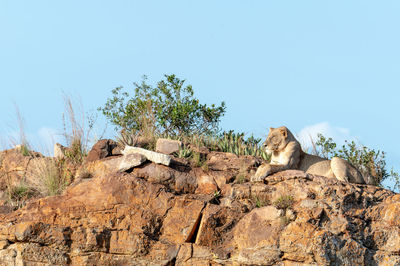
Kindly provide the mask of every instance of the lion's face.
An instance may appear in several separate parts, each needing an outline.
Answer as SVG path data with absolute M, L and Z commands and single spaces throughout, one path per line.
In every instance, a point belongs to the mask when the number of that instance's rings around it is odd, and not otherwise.
M 267 153 L 281 151 L 285 148 L 289 141 L 287 137 L 288 136 L 287 129 L 286 127 L 280 127 L 278 128 L 271 128 L 266 140 L 263 145 L 266 150 Z

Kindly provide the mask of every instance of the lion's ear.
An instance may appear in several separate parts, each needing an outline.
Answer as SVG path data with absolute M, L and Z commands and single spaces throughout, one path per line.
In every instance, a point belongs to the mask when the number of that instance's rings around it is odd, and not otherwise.
M 269 129 L 270 133 L 274 128 L 272 127 L 270 127 Z
M 281 128 L 280 131 L 282 135 L 286 138 L 287 136 L 287 129 L 285 128 Z

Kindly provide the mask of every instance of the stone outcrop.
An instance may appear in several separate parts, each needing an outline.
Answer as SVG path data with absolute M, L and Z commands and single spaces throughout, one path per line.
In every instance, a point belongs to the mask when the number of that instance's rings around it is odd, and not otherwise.
M 207 156 L 208 169 L 172 163 L 168 166 L 147 161 L 127 172 L 118 172 L 119 157 L 110 157 L 86 163 L 85 167 L 93 177 L 77 180 L 61 195 L 33 200 L 17 211 L 0 215 L 0 265 L 400 265 L 400 195 L 379 187 L 346 183 L 293 170 L 283 171 L 268 177 L 264 183 L 249 183 L 248 177 L 257 165 L 257 160 L 251 157 L 211 152 Z
M 182 146 L 182 142 L 177 140 L 173 140 L 161 138 L 159 138 L 156 143 L 156 151 L 161 153 L 168 154 L 172 154 L 179 151 L 180 147 Z
M 121 154 L 117 144 L 115 141 L 108 139 L 102 139 L 97 142 L 92 148 L 89 152 L 86 158 L 86 162 L 90 162 L 105 158 L 113 155 L 117 155 Z
M 170 163 L 172 158 L 168 155 L 156 152 L 155 152 L 145 149 L 139 147 L 125 146 L 125 148 L 122 152 L 123 155 L 126 156 L 130 154 L 140 154 L 144 156 L 149 160 L 155 163 L 164 165 L 169 166 Z

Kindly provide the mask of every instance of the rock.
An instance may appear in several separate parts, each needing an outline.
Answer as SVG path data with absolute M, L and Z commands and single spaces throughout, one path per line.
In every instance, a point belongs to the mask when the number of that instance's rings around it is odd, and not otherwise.
M 55 143 L 54 146 L 54 157 L 60 159 L 61 159 L 65 157 L 65 153 L 66 147 L 65 147 L 62 145 L 58 143 Z
M 259 163 L 255 157 L 251 156 L 237 156 L 236 154 L 230 153 L 216 152 L 212 152 L 207 155 L 208 165 L 209 169 L 219 171 L 225 171 L 233 169 L 236 170 L 243 170 L 247 171 L 253 167 L 257 166 Z
M 113 155 L 113 151 L 117 146 L 116 142 L 112 140 L 108 139 L 102 139 L 97 142 L 92 148 L 89 152 L 86 158 L 86 163 L 102 159 L 110 156 Z
M 122 157 L 118 167 L 118 171 L 121 172 L 129 170 L 140 165 L 146 161 L 148 159 L 144 156 L 145 155 L 133 153 L 135 154 L 129 154 L 125 156 Z
M 195 234 L 198 226 L 199 226 L 201 217 L 201 213 L 205 205 L 204 202 L 197 200 L 190 200 L 186 197 L 182 197 L 177 199 L 172 209 L 168 213 L 164 220 L 163 224 L 162 233 L 162 239 L 167 240 L 173 243 L 180 244 L 187 242 L 194 242 L 196 238 Z
M 171 154 L 175 152 L 178 152 L 181 146 L 182 146 L 182 142 L 177 140 L 173 140 L 161 138 L 159 138 L 156 143 L 156 151 L 160 153 L 167 154 Z
M 279 236 L 281 229 L 280 218 L 282 214 L 281 211 L 272 206 L 268 206 L 259 209 L 255 209 L 241 219 L 235 227 L 234 232 L 234 238 L 237 249 L 233 255 L 239 263 L 262 265 L 260 264 L 268 265 L 273 265 L 280 261 L 281 252 L 279 248 Z
M 125 146 L 125 148 L 122 152 L 125 156 L 135 153 L 144 155 L 147 159 L 158 164 L 162 164 L 168 166 L 170 166 L 169 165 L 171 161 L 171 156 L 155 152 L 151 151 L 141 148 L 129 146 Z
M 71 185 L 60 195 L 29 200 L 24 207 L 17 210 L 0 207 L 0 265 L 381 265 L 400 265 L 400 196 L 382 188 L 371 186 L 347 183 L 298 171 L 283 171 L 267 177 L 264 183 L 251 183 L 245 180 L 236 180 L 241 166 L 247 174 L 254 164 L 251 158 L 212 153 L 208 154 L 208 163 L 212 163 L 214 168 L 206 170 L 183 164 L 172 164 L 168 166 L 151 162 L 144 162 L 128 172 L 118 172 L 123 161 L 130 158 L 138 164 L 144 159 L 143 154 L 128 149 L 124 156 L 110 156 L 84 164 L 78 172 L 89 171 L 92 178 L 82 178 Z M 39 177 L 36 167 L 55 158 L 24 156 L 18 150 L 0 151 L 0 205 L 7 204 L 5 197 L 9 182 L 17 185 L 25 176 L 28 183 Z
M 218 187 L 212 176 L 205 174 L 203 174 L 197 178 L 197 186 L 196 193 L 199 194 L 212 194 L 217 192 L 218 191 Z

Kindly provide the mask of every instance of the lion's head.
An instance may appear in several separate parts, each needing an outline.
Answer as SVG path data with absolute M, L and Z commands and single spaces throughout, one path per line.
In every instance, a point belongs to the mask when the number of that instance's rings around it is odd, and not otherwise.
M 271 127 L 268 135 L 266 140 L 263 144 L 264 147 L 267 153 L 277 152 L 281 151 L 286 147 L 289 142 L 293 140 L 293 137 L 289 130 L 284 126 L 277 128 L 273 128 Z

